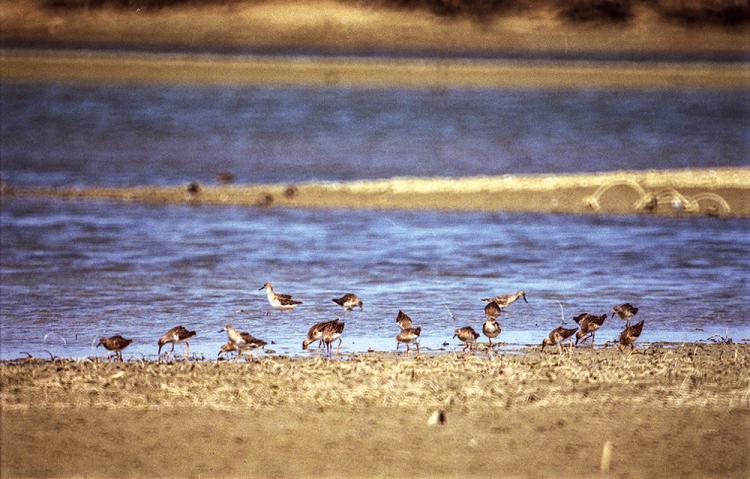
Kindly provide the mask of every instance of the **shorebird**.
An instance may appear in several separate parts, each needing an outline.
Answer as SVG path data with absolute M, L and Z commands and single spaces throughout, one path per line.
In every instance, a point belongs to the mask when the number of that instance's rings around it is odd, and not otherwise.
M 292 299 L 291 295 L 283 294 L 274 292 L 271 284 L 267 282 L 258 290 L 266 289 L 268 300 L 272 308 L 284 310 L 291 310 L 298 304 L 302 304 L 302 301 L 297 301 Z
M 457 338 L 465 344 L 463 349 L 464 353 L 467 349 L 472 349 L 474 343 L 479 336 L 479 334 L 470 327 L 469 326 L 456 329 L 454 332 L 453 338 L 459 337 Z
M 307 338 L 303 341 L 302 347 L 303 351 L 308 349 L 309 345 L 317 341 L 325 345 L 330 354 L 330 343 L 339 338 L 343 332 L 345 323 L 337 319 L 335 320 L 327 321 L 314 324 L 309 330 L 307 334 Z M 341 339 L 338 343 L 340 348 Z
M 494 301 L 499 306 L 504 309 L 516 301 L 521 298 L 527 303 L 526 295 L 524 291 L 518 291 L 513 294 L 499 295 L 492 298 L 482 298 L 482 302 L 490 302 Z
M 356 295 L 351 293 L 347 293 L 340 298 L 333 298 L 332 301 L 349 311 L 353 310 L 355 307 L 359 307 L 361 311 L 363 308 L 363 301 Z
M 492 345 L 491 339 L 499 336 L 501 332 L 501 327 L 499 323 L 497 323 L 496 318 L 488 316 L 487 320 L 484 322 L 482 330 L 485 336 L 488 337 L 489 342 L 489 346 L 491 349 Z M 493 302 L 488 304 L 494 304 Z
M 583 313 L 573 318 L 573 320 L 579 325 L 579 329 L 576 335 L 576 339 L 575 344 L 577 345 L 580 340 L 590 335 L 592 339 L 592 347 L 595 340 L 595 333 L 603 324 L 607 317 L 607 313 L 600 316 L 596 316 L 588 313 Z
M 224 354 L 232 352 L 239 353 L 239 351 L 235 345 L 230 341 L 228 341 L 228 342 L 222 345 L 219 350 L 218 356 L 219 358 Z
M 400 310 L 399 311 L 396 320 L 396 322 L 402 330 L 407 329 L 412 327 L 412 320 L 407 314 Z
M 618 348 L 622 351 L 628 346 L 632 349 L 634 349 L 635 342 L 641 334 L 645 320 L 641 320 L 640 322 L 633 325 L 626 326 L 624 330 L 620 333 L 619 337 L 619 341 Z
M 329 356 L 331 355 L 331 343 L 337 339 L 339 340 L 337 347 L 336 355 L 340 353 L 340 346 L 342 342 L 341 337 L 344 331 L 345 323 L 339 320 L 336 320 L 331 322 L 322 329 L 322 341 L 328 352 Z
M 492 318 L 494 319 L 501 315 L 503 309 L 496 301 L 491 301 L 485 306 L 484 311 L 486 318 Z
M 549 333 L 548 337 L 543 339 L 541 350 L 542 352 L 546 346 L 558 345 L 559 352 L 562 353 L 562 342 L 571 337 L 579 328 L 574 328 L 568 329 L 562 326 L 559 326 L 553 330 Z
M 189 356 L 189 339 L 197 334 L 195 331 L 189 331 L 181 325 L 169 329 L 158 341 L 158 356 L 161 357 L 161 350 L 164 345 L 168 343 L 172 345 L 170 352 L 171 354 L 174 350 L 175 344 L 184 342 L 186 345 L 185 359 Z
M 612 311 L 612 318 L 616 313 L 622 320 L 626 321 L 626 326 L 628 326 L 631 318 L 637 314 L 638 308 L 633 306 L 629 303 L 625 303 L 618 306 L 613 306 Z
M 119 335 L 116 335 L 108 338 L 104 336 L 100 338 L 98 343 L 96 347 L 102 346 L 109 351 L 111 351 L 114 353 L 109 357 L 115 356 L 119 358 L 121 362 L 123 361 L 122 354 L 122 350 L 132 343 L 133 339 L 127 339 Z
M 406 353 L 410 352 L 409 344 L 413 342 L 416 346 L 417 354 L 418 356 L 420 353 L 419 348 L 419 344 L 418 340 L 421 333 L 421 326 L 413 327 L 403 328 L 400 333 L 396 336 L 397 344 L 396 352 L 398 351 L 400 344 L 403 343 L 405 344 L 407 349 Z
M 226 331 L 229 342 L 232 344 L 239 355 L 246 351 L 248 352 L 250 358 L 252 358 L 252 349 L 263 348 L 267 343 L 263 339 L 256 338 L 249 333 L 237 331 L 231 324 L 227 324 L 222 331 Z

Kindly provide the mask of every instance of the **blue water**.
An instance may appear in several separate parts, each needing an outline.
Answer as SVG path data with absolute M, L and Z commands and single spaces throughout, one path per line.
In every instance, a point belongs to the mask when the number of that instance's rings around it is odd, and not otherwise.
M 503 329 L 500 339 L 513 345 L 536 344 L 560 321 L 561 307 L 568 325 L 578 312 L 605 313 L 614 305 L 629 301 L 641 308 L 637 318 L 646 320 L 642 342 L 700 340 L 719 333 L 738 341 L 750 337 L 750 221 L 738 219 L 685 219 L 436 212 L 297 210 L 191 206 L 167 206 L 3 197 L 0 214 L 0 358 L 15 358 L 24 352 L 78 357 L 92 355 L 97 336 L 120 334 L 135 340 L 125 357 L 154 357 L 158 336 L 179 323 L 199 332 L 190 350 L 211 359 L 226 338 L 219 330 L 228 322 L 270 342 L 269 347 L 280 354 L 297 354 L 308 327 L 317 321 L 345 318 L 344 351 L 394 350 L 397 312 L 401 308 L 423 327 L 422 346 L 434 350 L 456 350 L 452 329 L 469 324 L 479 331 L 483 320 L 480 298 L 525 289 L 530 303 L 515 303 L 500 319 Z M 14 185 L 116 185 L 210 183 L 220 170 L 235 173 L 238 182 L 286 182 L 380 178 L 405 175 L 438 176 L 748 165 L 750 98 L 746 92 L 672 91 L 394 90 L 93 85 L 53 83 L 2 83 L 0 175 Z M 260 287 L 265 281 L 305 302 L 294 312 L 272 312 Z M 365 302 L 364 312 L 344 313 L 330 299 L 346 292 L 357 292 Z M 614 339 L 623 324 L 614 318 L 597 334 L 599 343 Z
M 43 356 L 45 349 L 59 355 L 78 357 L 93 354 L 92 342 L 100 335 L 121 334 L 134 340 L 125 357 L 154 357 L 158 336 L 177 323 L 198 331 L 190 350 L 213 359 L 226 336 L 218 331 L 228 322 L 270 342 L 278 354 L 298 354 L 309 325 L 337 317 L 346 319 L 343 351 L 394 350 L 395 316 L 401 308 L 423 327 L 422 346 L 438 350 L 446 340 L 450 351 L 459 346 L 451 337 L 454 328 L 469 324 L 479 331 L 483 320 L 482 297 L 524 289 L 530 303 L 516 302 L 500 320 L 504 330 L 499 339 L 517 345 L 539 343 L 546 333 L 560 323 L 560 303 L 570 325 L 572 316 L 585 311 L 601 314 L 626 300 L 640 307 L 638 318 L 646 319 L 643 342 L 705 339 L 714 334 L 729 335 L 736 341 L 750 337 L 749 221 L 730 219 L 677 219 L 472 213 L 258 209 L 234 207 L 153 206 L 131 204 L 5 198 L 2 210 L 1 314 L 2 321 L 1 358 L 17 357 L 24 351 Z M 292 293 L 305 303 L 292 312 L 271 311 L 260 286 L 270 280 L 279 292 Z M 364 311 L 344 312 L 330 299 L 350 291 L 364 298 Z M 597 338 L 600 343 L 615 338 L 623 324 L 616 318 L 605 323 Z
M 210 183 L 218 172 L 232 171 L 240 182 L 280 183 L 319 180 L 345 180 L 402 176 L 453 176 L 748 165 L 750 146 L 750 94 L 742 91 L 674 90 L 642 91 L 593 90 L 569 91 L 539 90 L 427 90 L 379 89 L 162 86 L 2 82 L 1 177 L 17 184 L 71 185 L 124 185 L 185 183 L 194 180 Z

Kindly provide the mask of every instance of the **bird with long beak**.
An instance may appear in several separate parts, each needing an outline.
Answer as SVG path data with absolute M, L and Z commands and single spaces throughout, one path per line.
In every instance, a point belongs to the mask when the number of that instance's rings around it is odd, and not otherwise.
M 630 325 L 626 326 L 624 330 L 619 334 L 618 348 L 621 352 L 627 347 L 634 349 L 636 340 L 638 339 L 641 334 L 644 324 L 644 320 L 642 320 L 634 325 Z
M 577 345 L 579 341 L 589 336 L 591 336 L 593 346 L 595 339 L 595 333 L 603 324 L 607 318 L 607 314 L 606 313 L 600 316 L 596 316 L 588 313 L 583 313 L 573 318 L 573 320 L 580 326 L 576 334 L 576 339 L 575 344 Z
M 626 326 L 629 326 L 629 322 L 631 318 L 637 314 L 639 309 L 635 307 L 629 303 L 623 303 L 625 304 L 613 306 L 612 311 L 611 317 L 614 317 L 616 313 L 620 318 L 626 322 Z
M 396 322 L 402 330 L 407 329 L 412 327 L 412 320 L 407 314 L 400 310 L 399 311 L 396 320 Z
M 116 335 L 108 338 L 106 337 L 100 337 L 99 341 L 96 347 L 103 346 L 107 350 L 114 353 L 108 358 L 117 357 L 122 363 L 123 359 L 122 354 L 122 350 L 132 343 L 133 339 L 127 339 L 119 335 Z
M 363 308 L 363 302 L 356 294 L 348 293 L 339 298 L 333 298 L 332 301 L 339 305 L 343 308 L 348 311 L 352 311 L 355 307 L 359 307 L 361 311 Z
M 568 329 L 563 326 L 559 326 L 553 330 L 549 333 L 548 337 L 543 340 L 541 347 L 541 352 L 547 346 L 557 345 L 560 353 L 562 353 L 562 343 L 573 335 L 579 328 L 572 328 Z M 572 348 L 572 341 L 571 346 Z
M 513 303 L 522 298 L 524 302 L 528 303 L 525 292 L 520 290 L 513 294 L 499 295 L 492 298 L 482 298 L 482 302 L 491 302 L 493 301 L 498 304 L 501 308 L 505 309 Z
M 274 292 L 272 285 L 267 281 L 258 291 L 266 289 L 268 301 L 272 308 L 288 311 L 294 309 L 296 305 L 301 304 L 303 302 L 292 299 L 291 295 Z
M 457 328 L 454 332 L 453 338 L 457 338 L 465 344 L 463 350 L 465 353 L 467 349 L 473 349 L 473 345 L 480 335 L 474 330 L 469 326 L 465 327 Z
M 252 350 L 265 347 L 267 342 L 261 339 L 257 338 L 246 332 L 241 332 L 235 329 L 231 324 L 227 324 L 220 332 L 225 331 L 227 334 L 228 340 L 234 347 L 234 349 L 238 351 L 238 355 L 241 356 L 244 352 L 248 352 L 248 359 L 253 359 Z
M 222 356 L 224 354 L 228 354 L 233 352 L 239 354 L 240 352 L 238 348 L 230 341 L 228 341 L 228 342 L 222 345 L 219 350 L 218 357 L 220 360 Z
M 171 344 L 170 354 L 174 352 L 175 344 L 184 343 L 186 344 L 185 358 L 189 358 L 189 339 L 197 334 L 195 331 L 189 331 L 181 325 L 178 325 L 167 331 L 158 341 L 158 356 L 161 357 L 161 353 L 162 347 L 166 344 Z

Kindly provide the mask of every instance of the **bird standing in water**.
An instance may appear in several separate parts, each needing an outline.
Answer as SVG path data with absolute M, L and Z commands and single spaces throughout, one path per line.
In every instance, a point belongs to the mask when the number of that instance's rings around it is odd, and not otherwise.
M 108 338 L 104 336 L 100 338 L 98 343 L 96 347 L 102 346 L 109 351 L 113 352 L 110 358 L 113 356 L 118 357 L 121 362 L 123 361 L 122 352 L 128 345 L 132 343 L 133 339 L 127 339 L 119 335 L 116 335 Z

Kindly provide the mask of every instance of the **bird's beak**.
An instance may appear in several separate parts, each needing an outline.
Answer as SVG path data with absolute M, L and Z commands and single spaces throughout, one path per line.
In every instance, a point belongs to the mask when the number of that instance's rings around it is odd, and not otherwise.
M 265 289 L 265 286 L 263 286 L 258 289 L 259 291 Z
M 525 303 L 529 303 L 528 302 L 525 295 L 523 297 Z
M 612 313 L 610 317 L 615 317 L 613 316 L 617 313 L 613 312 Z
M 456 338 L 457 336 L 455 333 L 452 338 Z
M 220 333 L 224 332 L 223 328 L 222 330 L 217 331 Z

